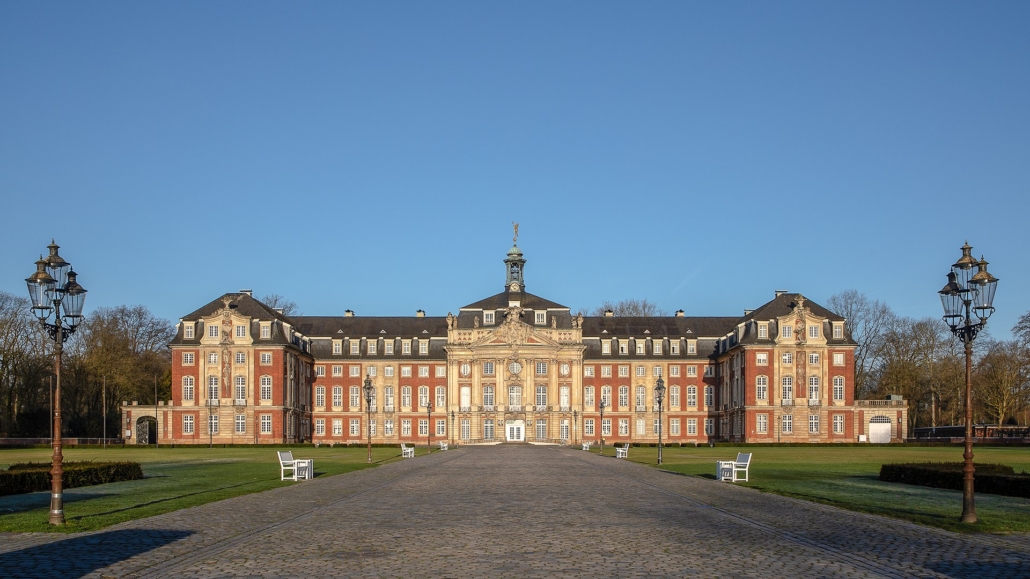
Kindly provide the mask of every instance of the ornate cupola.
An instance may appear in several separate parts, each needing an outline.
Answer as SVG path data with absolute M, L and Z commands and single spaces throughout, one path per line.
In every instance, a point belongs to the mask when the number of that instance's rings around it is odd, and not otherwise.
M 518 223 L 513 223 L 515 234 L 513 238 L 513 245 L 508 252 L 505 261 L 507 274 L 505 283 L 506 289 L 510 294 L 520 294 L 525 289 L 524 284 L 524 270 L 525 260 L 521 251 L 517 246 L 518 227 Z M 519 299 L 513 296 L 509 299 Z

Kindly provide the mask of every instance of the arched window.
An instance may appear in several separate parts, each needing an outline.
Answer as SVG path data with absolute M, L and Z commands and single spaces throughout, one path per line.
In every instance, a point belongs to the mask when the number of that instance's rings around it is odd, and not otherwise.
M 841 375 L 833 378 L 833 396 L 834 400 L 839 401 L 844 400 L 844 379 Z
M 182 396 L 183 400 L 194 400 L 194 376 L 184 376 L 182 380 L 183 384 L 182 392 Z
M 428 407 L 429 398 L 429 390 L 428 386 L 423 385 L 418 387 L 418 403 L 419 407 Z
M 218 376 L 208 376 L 208 399 L 217 400 L 219 397 L 218 387 L 219 385 L 219 380 Z
M 692 385 L 687 387 L 687 407 L 697 407 L 697 387 Z
M 646 390 L 644 386 L 637 386 L 636 391 L 636 397 L 635 404 L 638 408 L 638 410 L 646 406 Z
M 629 398 L 629 390 L 628 386 L 620 386 L 618 391 L 619 395 L 619 406 L 621 409 L 629 406 L 628 396 Z
M 266 375 L 260 377 L 260 396 L 261 400 L 272 400 L 272 378 Z
M 235 386 L 235 394 L 234 398 L 237 400 L 244 400 L 247 398 L 246 387 L 246 376 L 235 376 L 234 380 Z

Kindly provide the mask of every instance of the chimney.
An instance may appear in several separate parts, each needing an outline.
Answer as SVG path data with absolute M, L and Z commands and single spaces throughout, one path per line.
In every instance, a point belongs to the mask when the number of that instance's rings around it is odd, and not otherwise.
M 745 309 L 744 312 L 744 316 L 748 316 L 754 313 L 754 310 L 749 309 Z
M 241 289 L 240 288 L 239 293 L 247 295 L 247 296 L 252 297 L 253 292 L 252 289 Z
M 777 297 L 777 298 L 789 292 L 787 291 L 789 290 L 775 290 L 775 297 Z
M 425 311 L 420 309 L 416 311 L 416 317 L 420 318 L 424 318 L 425 316 Z
M 613 310 L 609 309 L 604 312 L 604 317 L 614 317 L 614 313 Z
M 675 312 L 675 317 L 679 317 L 681 318 L 685 316 L 684 311 L 685 310 L 680 309 Z
M 348 309 L 349 310 L 345 310 L 345 317 L 354 317 L 355 314 L 354 313 L 352 310 Z

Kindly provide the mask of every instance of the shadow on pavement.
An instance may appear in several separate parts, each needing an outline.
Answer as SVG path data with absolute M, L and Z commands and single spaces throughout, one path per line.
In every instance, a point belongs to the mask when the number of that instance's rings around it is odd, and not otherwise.
M 193 535 L 193 531 L 167 530 L 116 530 L 80 536 L 0 554 L 0 568 L 4 577 L 15 578 L 77 578 L 85 576 L 97 570 Z
M 1027 561 L 1024 559 L 1019 562 L 985 561 L 940 561 L 935 564 L 931 563 L 927 567 L 934 571 L 956 579 L 977 579 L 985 577 L 1028 577 Z M 1016 558 L 1020 554 L 1012 553 Z

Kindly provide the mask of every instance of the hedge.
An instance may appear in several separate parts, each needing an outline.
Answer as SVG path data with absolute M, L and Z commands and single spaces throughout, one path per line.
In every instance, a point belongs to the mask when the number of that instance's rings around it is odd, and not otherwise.
M 83 487 L 112 482 L 143 479 L 143 472 L 140 464 L 135 462 L 71 462 L 63 464 L 63 488 Z M 45 491 L 51 489 L 50 463 L 21 463 L 12 465 L 5 471 L 0 471 L 0 496 Z
M 963 490 L 963 463 L 934 463 L 897 464 L 886 464 L 881 467 L 879 479 L 883 481 L 917 485 L 955 490 Z M 1011 466 L 997 464 L 975 464 L 974 490 L 981 493 L 1030 498 L 1030 474 L 1024 472 L 1016 474 Z

